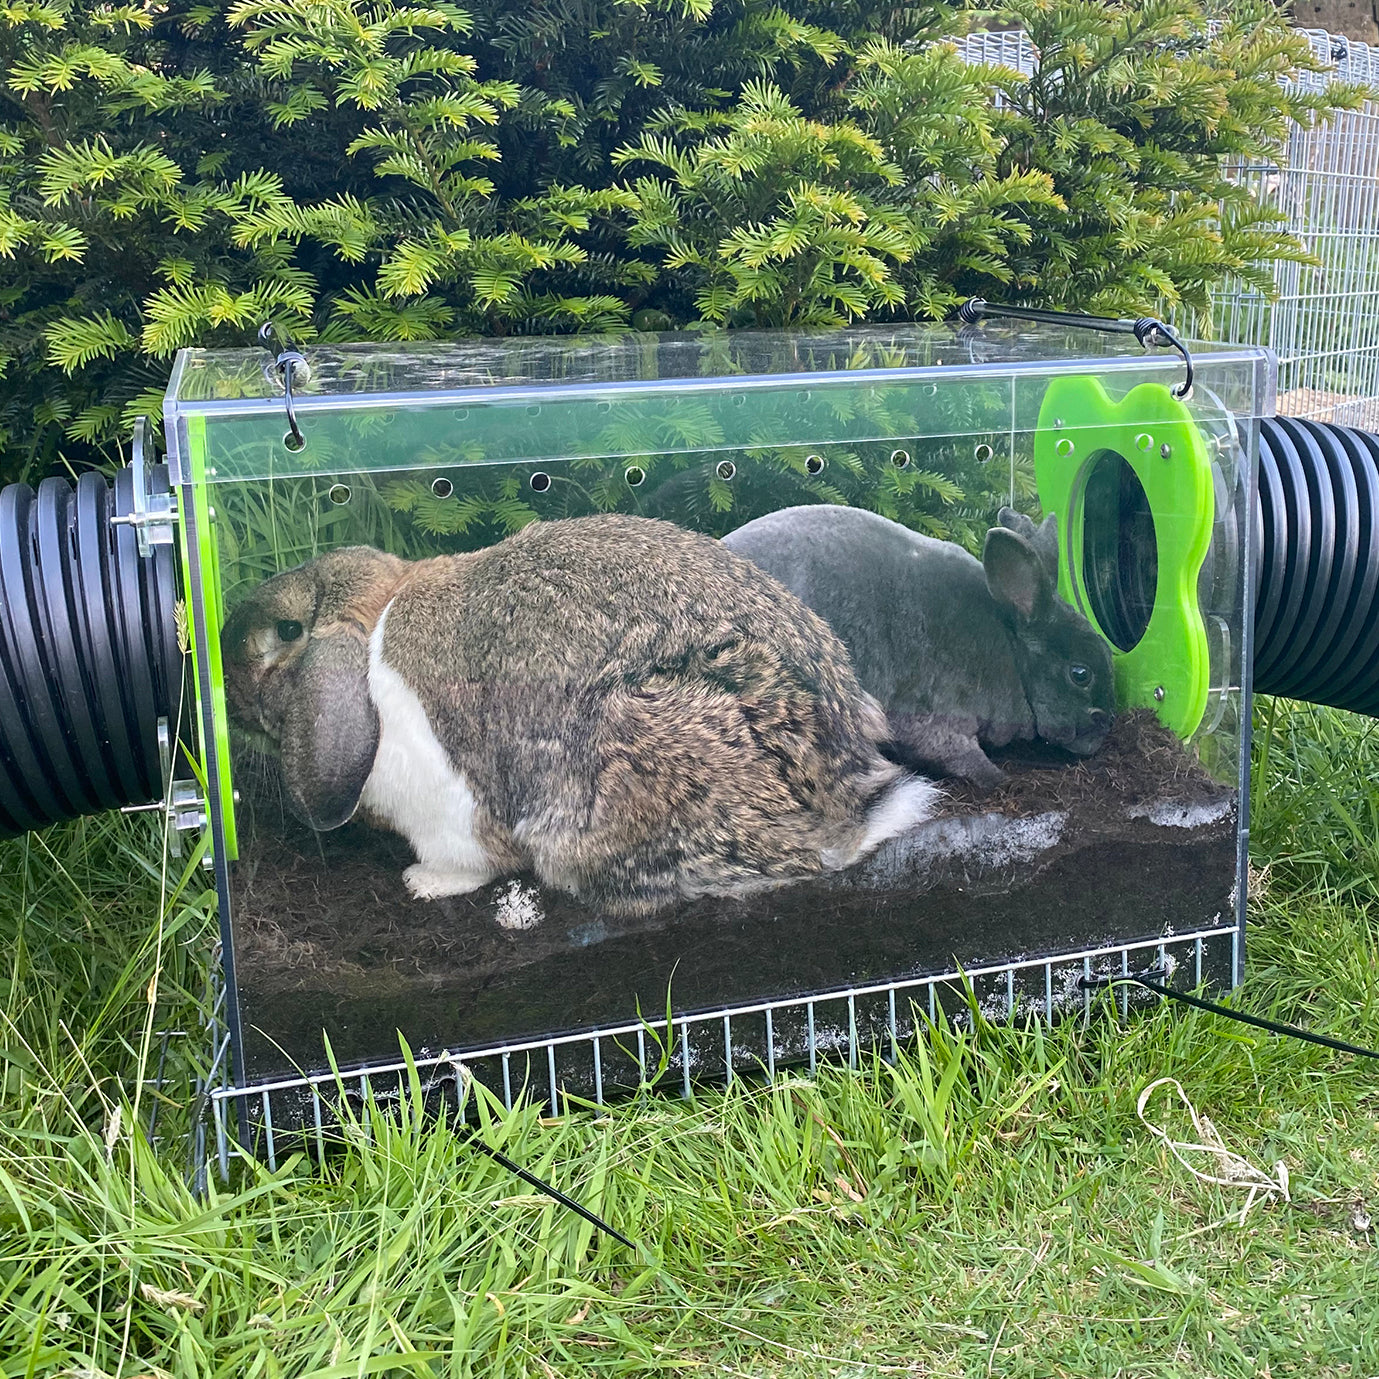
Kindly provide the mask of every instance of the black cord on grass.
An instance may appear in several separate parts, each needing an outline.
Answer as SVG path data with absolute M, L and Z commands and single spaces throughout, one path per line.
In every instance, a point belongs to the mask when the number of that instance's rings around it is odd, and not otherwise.
M 1168 974 L 1162 967 L 1150 967 L 1140 973 L 1084 976 L 1079 979 L 1080 989 L 1104 988 L 1123 983 L 1137 985 L 1157 995 L 1273 1033 L 1290 1037 L 1360 1057 L 1379 1059 L 1379 1051 L 1308 1031 L 1295 1026 L 1254 1015 L 1170 987 L 1162 983 Z
M 491 1158 L 511 1173 L 637 1253 L 640 1249 L 635 1243 L 593 1212 L 574 1199 L 530 1172 L 503 1153 L 486 1143 L 472 1130 L 465 1141 L 469 1146 Z

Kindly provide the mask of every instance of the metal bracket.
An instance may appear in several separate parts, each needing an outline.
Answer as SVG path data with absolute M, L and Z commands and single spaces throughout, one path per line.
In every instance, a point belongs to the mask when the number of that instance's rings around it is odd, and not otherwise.
M 181 835 L 186 832 L 204 830 L 209 822 L 206 802 L 198 784 L 193 780 L 177 780 L 170 783 L 163 799 L 146 804 L 123 806 L 119 812 L 128 814 L 159 811 L 165 814 L 169 822 L 169 849 L 172 856 L 180 858 L 183 854 Z
M 155 546 L 172 544 L 176 514 L 171 493 L 156 493 L 151 490 L 150 464 L 148 458 L 152 451 L 151 428 L 148 417 L 136 418 L 133 430 L 130 467 L 133 472 L 132 488 L 134 509 L 131 513 L 111 516 L 112 525 L 127 525 L 134 528 L 140 557 L 150 557 Z

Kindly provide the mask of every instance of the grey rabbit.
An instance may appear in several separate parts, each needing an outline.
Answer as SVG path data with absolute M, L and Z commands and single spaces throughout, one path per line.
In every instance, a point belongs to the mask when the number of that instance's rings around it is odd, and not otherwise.
M 1006 507 L 986 537 L 981 562 L 955 543 L 932 539 L 866 510 L 815 504 L 781 510 L 748 523 L 724 538 L 724 544 L 777 578 L 827 621 L 848 647 L 860 683 L 880 701 L 890 720 L 895 757 L 934 772 L 993 788 L 1006 778 L 985 752 L 1020 739 L 1042 739 L 1081 757 L 1096 752 L 1111 727 L 1115 703 L 1111 650 L 1086 619 L 1057 595 L 1058 547 L 1056 520 L 1052 513 L 1040 525 Z
M 507 873 L 525 870 L 610 914 L 641 915 L 683 898 L 740 894 L 846 867 L 931 813 L 937 790 L 881 754 L 889 730 L 878 704 L 860 689 L 843 646 L 825 624 L 776 581 L 711 538 L 660 521 L 610 515 L 537 523 L 484 550 L 409 562 L 365 546 L 339 549 L 265 581 L 233 612 L 222 632 L 228 702 L 235 721 L 274 739 L 288 796 L 315 829 L 337 828 L 356 812 L 405 836 L 418 859 L 403 878 L 418 899 L 467 893 Z

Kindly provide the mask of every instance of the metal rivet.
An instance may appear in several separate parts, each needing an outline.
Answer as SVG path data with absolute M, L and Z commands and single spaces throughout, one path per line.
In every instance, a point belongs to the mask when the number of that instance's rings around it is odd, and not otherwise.
M 625 480 L 629 487 L 636 487 L 642 484 L 646 477 L 645 472 L 640 466 L 631 466 L 625 472 Z
M 911 461 L 909 453 L 900 449 L 891 452 L 890 461 L 893 466 L 900 469 L 907 467 Z
M 336 505 L 343 505 L 349 502 L 351 497 L 351 489 L 343 483 L 336 483 L 329 488 L 328 493 L 329 500 Z
M 993 448 L 988 444 L 983 443 L 976 446 L 974 453 L 975 459 L 980 463 L 984 463 L 989 461 L 993 458 L 994 452 Z
M 1160 448 L 1160 453 L 1161 457 L 1166 459 L 1172 456 L 1172 448 L 1168 443 L 1164 443 Z
M 1058 456 L 1066 458 L 1072 454 L 1075 448 L 1074 443 L 1071 439 L 1065 437 L 1057 441 L 1055 447 L 1055 451 Z
M 1156 686 L 1153 692 L 1153 696 L 1156 702 L 1162 702 L 1165 698 L 1166 693 L 1163 686 Z
M 444 476 L 435 478 L 431 485 L 431 490 L 434 496 L 440 499 L 449 498 L 453 492 L 453 482 Z
M 217 476 L 218 470 L 214 467 L 210 467 L 207 471 L 208 477 L 213 477 Z
M 725 482 L 729 481 L 735 476 L 736 470 L 735 464 L 727 460 L 719 462 L 716 468 L 716 474 L 719 479 Z
M 823 457 L 816 454 L 812 454 L 807 457 L 805 463 L 807 472 L 812 475 L 816 475 L 822 471 L 825 465 L 825 461 Z
M 1062 417 L 1054 418 L 1053 424 L 1055 429 L 1062 429 L 1066 423 Z

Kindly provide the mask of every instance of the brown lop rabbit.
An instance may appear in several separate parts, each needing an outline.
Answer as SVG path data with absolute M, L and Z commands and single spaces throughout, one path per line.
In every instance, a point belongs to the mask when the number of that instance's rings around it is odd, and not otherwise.
M 523 869 L 609 914 L 642 915 L 683 898 L 741 894 L 848 866 L 931 813 L 936 789 L 882 757 L 886 718 L 854 676 L 845 648 L 826 625 L 778 582 L 711 539 L 665 522 L 609 515 L 539 523 L 478 552 L 408 562 L 365 546 L 340 549 L 265 581 L 230 616 L 222 633 L 229 704 L 236 721 L 275 740 L 286 790 L 305 820 L 318 830 L 338 827 L 358 811 L 406 837 L 418 858 L 403 879 L 418 899 L 461 894 Z

